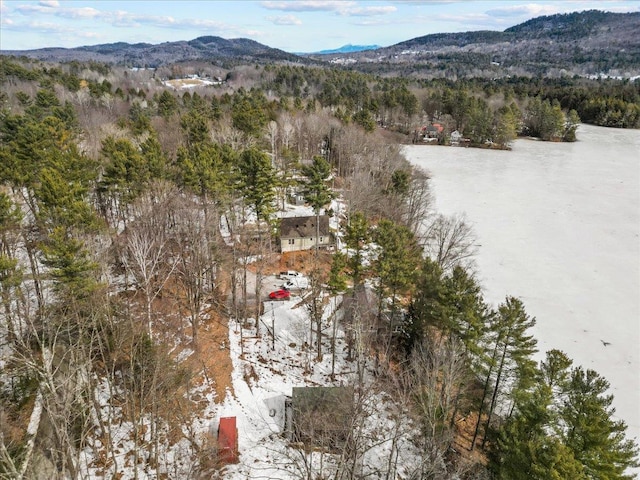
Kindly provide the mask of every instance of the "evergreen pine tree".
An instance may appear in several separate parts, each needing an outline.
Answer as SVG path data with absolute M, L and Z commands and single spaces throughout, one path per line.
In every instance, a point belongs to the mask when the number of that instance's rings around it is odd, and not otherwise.
M 553 401 L 551 388 L 542 382 L 518 405 L 518 411 L 500 428 L 495 442 L 490 451 L 491 468 L 498 479 L 511 480 L 584 480 L 588 478 L 585 473 L 582 464 L 573 456 L 573 452 L 557 438 L 549 434 L 549 426 L 554 424 L 554 416 L 551 406 Z
M 347 247 L 351 252 L 347 260 L 347 267 L 353 280 L 354 289 L 361 284 L 364 272 L 363 261 L 363 252 L 364 248 L 370 239 L 370 233 L 368 221 L 362 212 L 355 212 L 349 217 L 349 222 L 346 226 L 344 239 Z
M 508 393 L 512 393 L 515 388 L 525 389 L 530 386 L 535 373 L 535 364 L 532 359 L 532 355 L 536 352 L 536 339 L 527 331 L 535 325 L 535 320 L 525 312 L 523 303 L 519 299 L 512 297 L 507 297 L 504 303 L 500 304 L 497 312 L 489 326 L 493 339 L 494 346 L 489 357 L 488 371 L 485 382 L 484 392 L 481 399 L 477 422 L 472 443 L 473 449 L 478 435 L 484 409 L 484 405 L 488 392 L 492 392 L 484 429 L 483 448 L 486 443 L 492 416 L 499 396 L 507 384 Z
M 576 367 L 571 373 L 566 394 L 562 401 L 559 414 L 563 425 L 562 440 L 583 465 L 588 478 L 612 480 L 634 479 L 634 475 L 626 470 L 632 467 L 638 467 L 638 446 L 631 440 L 625 438 L 626 427 L 625 421 L 614 419 L 615 409 L 611 407 L 613 395 L 608 394 L 609 382 L 592 370 L 585 370 L 581 367 Z

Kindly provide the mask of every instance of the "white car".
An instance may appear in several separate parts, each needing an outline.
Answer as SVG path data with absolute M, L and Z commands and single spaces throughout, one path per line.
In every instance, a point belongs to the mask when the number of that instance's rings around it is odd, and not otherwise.
M 293 280 L 293 279 L 302 277 L 304 275 L 301 273 L 293 270 L 289 270 L 287 271 L 283 271 L 279 273 L 279 278 L 283 280 Z
M 292 279 L 283 284 L 282 287 L 287 290 L 296 289 L 305 289 L 309 287 L 309 279 L 303 276 L 299 276 Z

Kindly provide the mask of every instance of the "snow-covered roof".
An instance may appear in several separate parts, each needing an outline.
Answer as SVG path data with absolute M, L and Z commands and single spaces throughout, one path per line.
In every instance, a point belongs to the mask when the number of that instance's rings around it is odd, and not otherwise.
M 286 217 L 281 219 L 280 234 L 281 238 L 310 238 L 316 236 L 316 216 L 307 216 L 303 217 Z M 326 214 L 319 216 L 319 235 L 329 235 L 329 218 Z

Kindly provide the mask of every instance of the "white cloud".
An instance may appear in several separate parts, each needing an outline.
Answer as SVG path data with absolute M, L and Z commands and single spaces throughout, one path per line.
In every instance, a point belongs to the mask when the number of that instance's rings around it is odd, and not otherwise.
M 396 3 L 414 5 L 446 5 L 456 3 L 465 3 L 465 0 L 392 0 Z
M 459 23 L 465 25 L 472 25 L 480 23 L 488 23 L 492 21 L 492 18 L 488 15 L 484 13 L 464 13 L 462 14 L 436 14 L 429 17 L 431 21 L 442 22 L 455 23 Z
M 260 4 L 267 9 L 274 10 L 300 12 L 315 12 L 319 11 L 334 12 L 337 14 L 345 16 L 370 16 L 383 15 L 395 12 L 398 9 L 392 5 L 368 6 L 358 6 L 357 2 L 353 1 L 329 0 L 296 0 L 294 1 L 264 1 Z
M 377 27 L 382 31 L 403 30 L 411 31 L 414 37 L 434 33 L 485 30 L 501 30 L 507 26 L 511 26 L 512 22 L 508 22 L 504 20 L 493 18 L 485 13 L 468 12 L 457 14 L 434 13 L 397 18 L 379 16 L 375 17 L 363 17 L 356 21 L 349 22 L 351 25 L 362 27 Z M 397 41 L 407 40 L 408 37 L 399 39 Z
M 58 8 L 60 5 L 58 1 L 56 0 L 42 0 L 37 3 L 41 6 L 51 8 Z
M 84 31 L 77 31 L 75 35 L 79 38 L 92 39 L 100 39 L 104 36 L 96 32 Z
M 627 13 L 640 12 L 640 5 L 634 6 L 629 6 L 631 5 L 627 6 L 622 6 L 606 8 L 603 10 L 616 13 Z
M 202 28 L 208 28 L 220 30 L 228 30 L 232 28 L 232 27 L 221 22 L 210 20 L 187 19 L 175 21 L 173 25 L 181 28 L 189 28 L 193 27 Z M 158 25 L 162 25 L 159 22 Z
M 202 19 L 177 19 L 171 16 L 154 15 L 144 13 L 138 14 L 123 10 L 102 10 L 100 3 L 96 9 L 71 2 L 55 9 L 53 1 L 46 3 L 16 6 L 12 11 L 27 19 L 20 21 L 14 16 L 10 16 L 12 12 L 9 6 L 5 5 L 10 12 L 1 16 L 3 30 L 22 34 L 28 32 L 31 37 L 47 37 L 47 44 L 56 43 L 72 45 L 80 41 L 87 43 L 94 40 L 105 40 L 109 39 L 105 34 L 104 25 L 120 29 L 128 29 L 140 27 L 140 31 L 153 27 L 178 31 L 226 36 L 246 36 L 250 34 L 241 30 L 237 27 L 212 20 Z M 93 24 L 91 28 L 83 27 L 89 22 Z M 25 44 L 21 48 L 38 46 Z M 142 36 L 146 39 L 150 38 L 148 34 Z
M 48 6 L 38 5 L 20 5 L 15 8 L 15 12 L 16 11 L 23 15 L 28 16 L 35 13 L 44 13 L 48 14 L 55 10 Z
M 47 22 L 30 22 L 26 25 L 29 31 L 36 31 L 39 33 L 45 33 L 49 34 L 62 33 L 68 34 L 69 33 L 76 33 L 76 29 L 58 24 Z M 24 28 L 24 24 L 19 27 Z
M 302 25 L 302 21 L 293 15 L 287 15 L 283 16 L 279 16 L 275 17 L 271 16 L 265 18 L 269 21 L 276 25 Z
M 144 25 L 154 26 L 166 28 L 171 27 L 181 29 L 195 28 L 225 30 L 230 30 L 231 27 L 220 22 L 212 20 L 194 19 L 188 19 L 178 20 L 170 16 L 166 16 L 135 14 L 123 10 L 109 11 L 100 10 L 90 7 L 66 8 L 62 8 L 52 11 L 41 6 L 21 6 L 21 13 L 25 14 L 32 13 L 52 13 L 57 17 L 69 19 L 92 19 L 99 20 L 116 27 L 138 27 Z
M 384 15 L 395 12 L 398 9 L 394 6 L 369 6 L 367 7 L 357 7 L 347 8 L 340 11 L 341 15 L 356 16 L 371 16 Z
M 80 8 L 69 8 L 61 9 L 55 13 L 56 16 L 64 18 L 76 19 L 83 18 L 99 18 L 104 17 L 104 13 L 94 8 L 90 7 L 82 7 Z
M 631 6 L 629 2 L 619 2 L 615 0 L 607 1 L 599 1 L 596 7 L 592 2 L 586 2 L 582 0 L 559 2 L 552 4 L 541 4 L 533 3 L 500 7 L 487 10 L 486 14 L 494 19 L 498 24 L 506 21 L 511 23 L 525 21 L 529 19 L 541 16 L 580 11 L 596 8 L 605 11 L 625 13 L 628 12 L 640 11 L 640 6 Z
M 355 21 L 350 23 L 352 25 L 367 27 L 378 26 L 382 26 L 395 25 L 400 23 L 404 24 L 408 22 L 401 22 L 385 20 L 379 18 L 375 19 L 366 18 L 368 19 Z
M 339 11 L 356 6 L 356 2 L 352 1 L 330 0 L 296 0 L 292 1 L 263 1 L 261 4 L 264 8 L 272 10 L 305 12 L 303 11 Z
M 563 11 L 563 5 L 559 3 L 554 5 L 530 4 L 507 6 L 488 10 L 486 13 L 491 16 L 496 17 L 523 17 L 530 18 L 543 15 L 552 15 Z

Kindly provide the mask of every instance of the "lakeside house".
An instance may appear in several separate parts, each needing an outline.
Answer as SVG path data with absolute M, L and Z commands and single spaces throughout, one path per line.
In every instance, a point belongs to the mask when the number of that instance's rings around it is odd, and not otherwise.
M 413 144 L 421 141 L 427 143 L 437 143 L 439 139 L 442 135 L 444 131 L 444 126 L 440 123 L 435 122 L 428 125 L 424 125 L 414 131 L 413 140 Z
M 334 244 L 333 236 L 330 230 L 329 223 L 329 216 L 320 214 L 319 219 L 318 227 L 316 226 L 317 218 L 314 214 L 313 216 L 293 217 L 285 217 L 281 219 L 280 228 L 280 251 L 283 253 L 287 252 L 309 250 L 315 247 L 316 243 L 316 236 L 318 236 L 318 246 L 322 248 L 326 248 Z
M 424 135 L 427 138 L 438 138 L 439 135 L 443 132 L 444 128 L 442 124 L 438 123 L 432 123 L 432 124 L 425 127 L 423 127 Z

